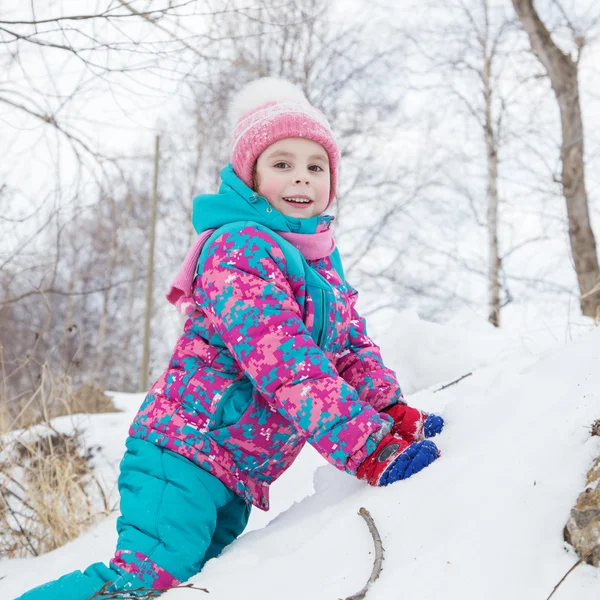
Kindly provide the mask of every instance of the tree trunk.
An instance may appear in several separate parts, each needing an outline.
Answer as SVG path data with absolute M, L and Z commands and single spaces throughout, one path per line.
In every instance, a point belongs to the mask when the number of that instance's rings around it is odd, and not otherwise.
M 496 327 L 500 327 L 500 281 L 499 277 L 501 262 L 498 244 L 498 190 L 497 186 L 498 170 L 498 156 L 492 118 L 492 90 L 491 73 L 492 59 L 487 54 L 487 44 L 483 44 L 484 56 L 483 75 L 485 110 L 485 137 L 487 160 L 488 183 L 487 188 L 487 209 L 488 251 L 489 260 L 488 269 L 488 321 Z
M 570 245 L 579 286 L 581 306 L 584 315 L 596 318 L 600 317 L 600 275 L 594 235 L 590 223 L 584 173 L 584 139 L 578 85 L 578 72 L 577 63 L 557 47 L 533 6 L 533 0 L 511 0 L 524 29 L 528 35 L 532 49 L 546 70 L 559 105 L 562 129 L 562 139 L 561 152 L 563 193 L 566 201 L 569 230 Z

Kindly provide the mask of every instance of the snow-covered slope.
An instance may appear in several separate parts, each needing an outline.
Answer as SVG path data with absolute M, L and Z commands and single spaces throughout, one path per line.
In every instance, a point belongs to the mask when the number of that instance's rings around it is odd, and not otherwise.
M 403 315 L 394 330 L 403 332 L 402 344 L 389 333 L 382 344 L 387 361 L 411 381 L 409 403 L 444 415 L 447 427 L 436 440 L 444 455 L 432 466 L 411 479 L 377 490 L 333 469 L 309 447 L 273 487 L 273 509 L 268 513 L 254 512 L 247 532 L 193 579 L 195 584 L 209 589 L 212 600 L 283 598 L 290 600 L 335 600 L 357 592 L 370 576 L 374 545 L 364 522 L 357 513 L 362 505 L 370 511 L 382 536 L 385 552 L 384 569 L 366 599 L 391 600 L 414 598 L 421 600 L 544 600 L 578 557 L 564 544 L 561 532 L 593 458 L 600 452 L 600 438 L 591 438 L 588 425 L 600 415 L 600 328 L 554 350 L 535 353 L 501 332 L 425 324 L 413 315 Z M 0 597 L 9 599 L 38 584 L 113 555 L 116 514 L 63 548 L 38 558 L 0 562 Z M 105 450 L 99 466 L 106 481 L 114 481 L 129 420 L 143 396 L 116 394 L 116 402 L 127 410 L 121 415 L 80 416 L 88 431 L 90 443 L 103 443 Z M 581 564 L 553 595 L 554 600 L 597 600 L 600 596 L 600 570 Z M 203 597 L 202 591 L 174 590 L 164 597 L 183 600 Z M 432 390 L 468 371 L 474 375 L 436 394 Z

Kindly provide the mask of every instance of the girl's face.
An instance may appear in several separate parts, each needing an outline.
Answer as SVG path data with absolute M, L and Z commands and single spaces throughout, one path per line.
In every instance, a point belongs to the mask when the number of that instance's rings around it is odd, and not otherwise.
M 261 154 L 256 163 L 256 191 L 268 201 L 271 206 L 286 216 L 301 218 L 307 218 L 319 215 L 323 212 L 329 203 L 330 185 L 330 176 L 328 155 L 322 146 L 314 141 L 302 138 L 286 138 L 271 145 Z

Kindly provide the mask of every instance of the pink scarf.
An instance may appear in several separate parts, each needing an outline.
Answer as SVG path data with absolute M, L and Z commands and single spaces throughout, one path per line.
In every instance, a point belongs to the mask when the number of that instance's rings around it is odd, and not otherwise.
M 200 254 L 203 246 L 206 241 L 215 230 L 211 229 L 201 232 L 189 251 L 177 275 L 171 284 L 166 295 L 168 301 L 175 306 L 181 314 L 191 314 L 195 307 L 193 296 L 193 283 Z M 293 245 L 300 251 L 306 260 L 318 260 L 330 255 L 336 247 L 331 228 L 326 230 L 312 234 L 302 234 L 280 231 L 276 232 Z

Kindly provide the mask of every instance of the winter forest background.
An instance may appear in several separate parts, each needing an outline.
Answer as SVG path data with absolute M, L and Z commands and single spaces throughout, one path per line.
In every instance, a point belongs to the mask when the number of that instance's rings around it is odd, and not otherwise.
M 491 547 L 530 569 L 530 589 L 539 590 L 543 570 L 547 588 L 573 560 L 561 547 L 563 526 L 590 462 L 596 458 L 596 484 L 600 479 L 597 445 L 588 442 L 591 421 L 597 417 L 598 330 L 600 307 L 597 238 L 600 232 L 600 3 L 586 0 L 298 0 L 3 0 L 0 8 L 0 553 L 15 589 L 29 582 L 18 559 L 42 554 L 75 539 L 100 516 L 117 515 L 116 471 L 127 425 L 143 396 L 103 392 L 143 392 L 166 366 L 182 322 L 164 296 L 195 235 L 191 225 L 191 197 L 218 189 L 220 169 L 228 163 L 228 104 L 236 89 L 259 76 L 279 76 L 300 84 L 310 101 L 327 115 L 343 149 L 335 233 L 349 282 L 360 291 L 359 307 L 374 338 L 394 363 L 406 394 L 420 394 L 415 403 L 449 418 L 446 467 L 432 480 L 423 479 L 401 501 L 433 514 L 438 496 L 482 534 L 465 539 L 460 555 L 468 559 L 500 598 L 512 580 L 488 578 L 486 557 Z M 283 527 L 309 531 L 302 518 L 307 506 L 322 507 L 313 535 L 332 524 L 347 529 L 339 514 L 354 513 L 360 483 L 319 469 L 324 459 L 301 455 L 297 469 L 305 479 L 281 485 L 277 514 L 320 487 L 321 491 L 283 519 Z M 92 534 L 78 546 L 63 548 L 69 557 L 96 549 L 97 541 L 112 549 L 110 535 Z M 486 372 L 434 398 L 430 389 L 479 367 Z M 532 530 L 531 554 L 508 533 L 515 521 Z M 269 529 L 239 547 L 254 557 L 253 542 L 265 540 L 267 554 L 278 545 Z M 587 572 L 574 585 L 596 597 L 598 577 Z M 82 430 L 70 420 L 70 414 L 119 411 L 93 417 Z M 537 366 L 538 358 L 578 337 L 583 341 Z M 396 496 L 366 496 L 383 513 Z M 447 586 L 445 557 L 435 573 L 442 594 Z M 506 496 L 476 498 L 501 483 Z M 55 560 L 43 564 L 39 581 L 61 574 L 45 568 Z M 251 528 L 264 529 L 268 517 L 257 516 Z M 389 531 L 408 524 L 390 515 Z M 523 446 L 505 445 L 507 429 Z M 471 474 L 461 498 L 456 482 Z M 542 474 L 557 487 L 536 486 Z M 414 568 L 412 555 L 395 564 Z M 424 561 L 437 560 L 440 543 Z M 465 533 L 457 517 L 455 540 Z M 100 531 L 115 529 L 105 518 Z
M 160 136 L 160 148 L 150 353 L 150 379 L 160 374 L 172 347 L 157 325 L 173 318 L 173 341 L 179 325 L 163 296 L 194 235 L 190 223 L 191 197 L 218 189 L 219 171 L 228 162 L 227 104 L 234 90 L 257 76 L 282 76 L 301 84 L 310 100 L 327 114 L 344 147 L 336 234 L 350 281 L 360 290 L 362 311 L 367 316 L 385 308 L 417 311 L 422 318 L 443 322 L 465 310 L 489 319 L 490 263 L 496 263 L 499 327 L 514 325 L 526 313 L 538 324 L 581 315 L 580 296 L 568 234 L 569 227 L 561 183 L 561 128 L 558 104 L 543 66 L 534 54 L 509 0 L 387 1 L 262 0 L 151 2 L 146 1 L 3 2 L 0 20 L 0 59 L 2 63 L 0 161 L 0 339 L 5 407 L 23 402 L 46 369 L 55 377 L 69 376 L 75 384 L 90 380 L 107 389 L 140 390 L 152 208 L 155 136 Z M 587 0 L 540 0 L 535 6 L 557 45 L 576 62 L 585 136 L 585 168 L 589 211 L 594 231 L 600 230 L 599 165 L 599 5 Z M 490 251 L 490 227 L 497 230 L 498 262 Z M 497 189 L 497 211 L 490 204 L 490 177 Z M 490 154 L 497 157 L 497 175 L 490 170 Z

